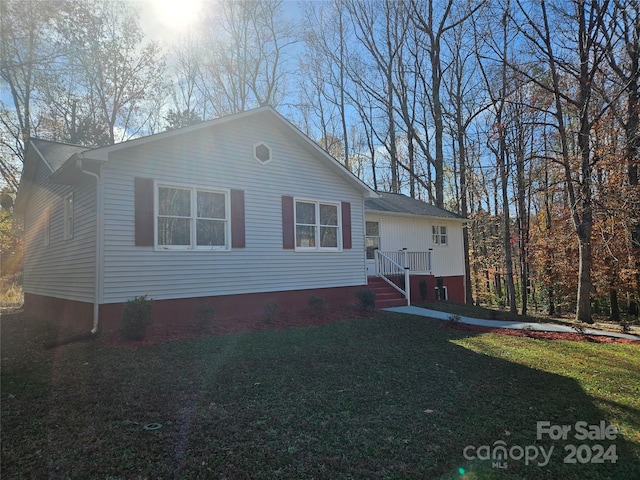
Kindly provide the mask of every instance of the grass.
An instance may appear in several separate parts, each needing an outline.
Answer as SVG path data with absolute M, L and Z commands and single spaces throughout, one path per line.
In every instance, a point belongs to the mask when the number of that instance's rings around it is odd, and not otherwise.
M 512 320 L 516 319 L 519 321 L 537 323 L 551 323 L 571 326 L 576 324 L 573 315 L 565 318 L 555 317 L 550 317 L 542 315 L 517 315 L 516 317 L 507 310 L 495 309 L 479 306 L 453 302 L 428 302 L 426 303 L 420 303 L 419 307 L 442 311 L 463 316 L 482 319 L 503 320 Z M 593 315 L 594 323 L 584 326 L 587 328 L 594 328 L 619 332 L 621 329 L 620 323 L 610 322 L 604 315 Z M 631 328 L 631 333 L 640 334 L 640 323 L 636 318 L 626 316 Z
M 640 347 L 633 345 L 548 341 L 460 331 L 448 328 L 445 322 L 391 314 L 372 319 L 345 321 L 319 327 L 296 328 L 213 337 L 138 348 L 106 348 L 99 339 L 43 351 L 42 342 L 57 336 L 56 326 L 13 314 L 2 318 L 2 478 L 225 478 L 229 479 L 314 478 L 500 478 L 627 479 L 640 477 Z M 585 443 L 615 445 L 618 457 L 616 464 L 563 464 L 565 441 L 536 440 L 536 421 L 562 424 L 612 422 L 621 432 L 615 441 Z M 555 447 L 556 451 L 546 467 L 510 461 L 506 470 L 493 469 L 490 462 L 464 459 L 464 447 L 490 445 L 501 439 L 509 445 Z M 158 430 L 144 430 L 149 423 L 163 424 Z

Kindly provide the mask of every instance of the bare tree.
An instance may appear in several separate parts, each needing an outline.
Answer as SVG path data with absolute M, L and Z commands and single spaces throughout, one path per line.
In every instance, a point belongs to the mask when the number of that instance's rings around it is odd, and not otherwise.
M 287 88 L 286 80 L 291 66 L 287 64 L 292 57 L 290 49 L 297 41 L 293 26 L 283 18 L 282 12 L 283 4 L 282 0 L 266 0 L 258 2 L 250 0 L 225 0 L 210 7 L 211 17 L 204 24 L 209 27 L 204 33 L 204 47 L 209 54 L 204 67 L 205 73 L 203 87 L 206 93 L 208 102 L 216 115 L 222 116 L 265 105 L 277 106 L 284 99 Z
M 374 131 L 388 152 L 391 173 L 390 190 L 396 194 L 399 190 L 398 165 L 398 146 L 396 121 L 395 95 L 393 83 L 395 79 L 394 72 L 399 50 L 402 48 L 407 30 L 407 21 L 401 10 L 403 4 L 381 1 L 351 0 L 347 7 L 354 24 L 355 35 L 366 53 L 366 59 L 361 59 L 360 63 L 352 64 L 351 73 L 356 87 L 365 90 L 368 96 L 377 100 L 379 110 L 383 113 L 384 134 L 378 130 Z
M 445 77 L 445 85 L 449 102 L 447 116 L 451 124 L 459 168 L 459 212 L 464 218 L 468 217 L 470 212 L 468 202 L 469 193 L 467 184 L 469 173 L 469 165 L 467 152 L 469 148 L 468 130 L 477 117 L 488 108 L 489 104 L 486 99 L 481 84 L 477 80 L 477 64 L 475 60 L 473 47 L 468 46 L 473 45 L 474 39 L 467 37 L 463 23 L 451 30 L 451 35 L 445 40 L 452 55 L 451 63 L 448 73 Z M 465 295 L 467 303 L 473 304 L 472 291 L 471 268 L 469 254 L 469 225 L 463 228 L 463 241 L 465 265 Z
M 17 188 L 23 159 L 29 137 L 37 131 L 41 111 L 38 93 L 45 81 L 53 81 L 57 79 L 54 70 L 57 61 L 65 52 L 65 45 L 58 33 L 58 25 L 70 17 L 68 13 L 73 10 L 69 2 L 61 0 L 45 2 L 34 0 L 2 0 L 0 6 L 0 88 L 7 93 L 9 104 L 4 104 L 0 98 L 0 170 L 3 181 L 13 189 Z
M 316 105 L 325 131 L 327 124 L 326 112 L 329 105 L 336 109 L 340 131 L 333 132 L 340 137 L 342 146 L 342 154 L 341 159 L 345 166 L 350 170 L 350 150 L 349 127 L 347 110 L 348 82 L 348 29 L 349 25 L 348 16 L 343 0 L 334 0 L 325 4 L 308 3 L 305 12 L 305 41 L 309 49 L 310 53 L 304 56 L 309 60 L 304 62 L 308 65 L 313 64 L 310 78 L 304 80 L 311 83 L 318 103 L 310 105 L 311 109 Z M 327 138 L 327 132 L 323 131 L 323 137 Z M 325 106 L 324 101 L 330 104 Z
M 144 102 L 163 86 L 165 75 L 164 69 L 165 61 L 159 46 L 153 42 L 144 44 L 143 36 L 136 13 L 129 5 L 118 0 L 107 0 L 88 4 L 84 16 L 66 33 L 72 40 L 73 50 L 69 59 L 70 67 L 81 72 L 79 95 L 83 97 L 91 112 L 106 129 L 107 143 L 112 144 L 139 134 L 144 126 L 146 118 L 140 116 Z
M 412 10 L 412 18 L 415 26 L 425 34 L 428 39 L 424 46 L 427 52 L 430 65 L 430 83 L 431 103 L 434 127 L 435 155 L 433 159 L 435 174 L 435 204 L 440 207 L 444 207 L 444 130 L 445 132 L 443 101 L 441 97 L 443 92 L 443 60 L 442 56 L 443 38 L 450 30 L 463 23 L 478 9 L 480 5 L 473 6 L 466 10 L 457 11 L 454 7 L 457 3 L 453 0 L 448 0 L 443 4 L 433 2 L 429 0 L 411 0 Z
M 606 59 L 605 54 L 602 25 L 610 2 L 606 0 L 555 2 L 550 8 L 545 0 L 540 0 L 536 10 L 532 10 L 532 4 L 517 0 L 519 15 L 523 21 L 521 30 L 536 58 L 545 64 L 550 74 L 540 78 L 529 74 L 529 79 L 550 92 L 554 99 L 553 111 L 560 144 L 558 160 L 564 173 L 566 190 L 573 226 L 578 240 L 579 263 L 576 320 L 592 324 L 590 297 L 592 286 L 591 274 L 592 258 L 591 241 L 593 222 L 592 187 L 593 160 L 591 153 L 591 137 L 592 127 L 610 105 L 606 104 L 599 108 L 595 105 L 597 96 L 594 80 Z M 576 156 L 571 153 L 571 132 L 567 120 L 571 114 L 577 119 Z M 575 88 L 566 88 L 567 82 L 571 82 Z M 559 43 L 558 34 L 563 36 L 563 44 Z
M 492 76 L 481 60 L 479 63 L 480 70 L 485 81 L 487 91 L 491 99 L 493 114 L 492 132 L 487 142 L 488 148 L 494 153 L 500 178 L 502 208 L 504 261 L 506 272 L 507 293 L 510 312 L 517 313 L 514 279 L 513 274 L 513 264 L 511 244 L 511 228 L 509 195 L 508 191 L 509 175 L 509 153 L 507 147 L 507 135 L 505 110 L 510 87 L 508 79 L 509 37 L 509 4 L 508 0 L 501 13 L 501 31 L 496 33 L 496 38 L 486 38 L 490 48 L 497 52 L 501 60 Z M 480 37 L 476 25 L 476 38 Z M 475 44 L 481 45 L 478 39 Z
M 628 234 L 631 246 L 628 257 L 629 268 L 635 271 L 635 297 L 630 302 L 630 313 L 638 314 L 638 303 L 640 299 L 640 215 L 636 212 L 640 211 L 640 193 L 638 189 L 638 167 L 640 163 L 640 5 L 637 1 L 627 0 L 614 0 L 614 9 L 603 29 L 606 39 L 608 64 L 617 77 L 622 88 L 626 95 L 625 106 L 620 112 L 616 112 L 625 134 L 624 158 L 627 169 L 627 184 L 625 194 L 630 202 L 629 229 Z

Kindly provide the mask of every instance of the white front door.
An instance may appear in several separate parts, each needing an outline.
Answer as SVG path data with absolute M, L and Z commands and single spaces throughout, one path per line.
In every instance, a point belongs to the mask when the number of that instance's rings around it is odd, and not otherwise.
M 366 260 L 367 276 L 376 276 L 375 257 L 375 250 L 380 249 L 380 226 L 379 222 L 373 221 L 366 221 L 366 236 L 365 240 L 366 254 Z

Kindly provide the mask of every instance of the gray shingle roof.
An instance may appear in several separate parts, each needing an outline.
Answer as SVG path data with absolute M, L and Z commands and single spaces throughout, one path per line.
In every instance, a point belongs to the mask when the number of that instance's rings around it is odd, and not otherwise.
M 418 215 L 424 216 L 457 219 L 463 219 L 465 218 L 457 214 L 429 204 L 417 199 L 411 198 L 402 194 L 396 194 L 384 192 L 377 192 L 381 198 L 373 199 L 367 199 L 365 202 L 365 210 L 386 213 L 392 213 Z
M 89 148 L 76 145 L 66 144 L 39 139 L 31 139 L 31 141 L 42 155 L 54 172 L 58 169 L 74 154 L 89 150 Z

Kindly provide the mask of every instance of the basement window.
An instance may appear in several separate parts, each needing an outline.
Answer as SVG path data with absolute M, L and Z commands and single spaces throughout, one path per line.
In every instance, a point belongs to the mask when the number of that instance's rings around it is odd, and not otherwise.
M 448 293 L 447 286 L 443 286 L 439 288 L 437 286 L 435 289 L 435 299 L 438 300 L 448 300 Z

